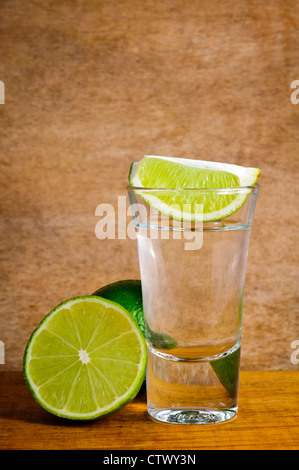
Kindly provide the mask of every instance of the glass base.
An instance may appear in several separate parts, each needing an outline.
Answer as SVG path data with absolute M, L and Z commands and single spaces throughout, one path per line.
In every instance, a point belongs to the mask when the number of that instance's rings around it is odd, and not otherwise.
M 166 423 L 173 424 L 196 425 L 203 424 L 213 424 L 218 423 L 225 422 L 234 418 L 237 414 L 237 407 L 235 408 L 223 410 L 212 410 L 174 409 L 158 409 L 150 407 L 148 409 L 148 417 L 153 421 Z

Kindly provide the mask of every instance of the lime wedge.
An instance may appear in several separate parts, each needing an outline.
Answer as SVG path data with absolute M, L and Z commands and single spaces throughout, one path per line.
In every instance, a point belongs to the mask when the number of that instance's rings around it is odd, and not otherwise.
M 46 316 L 31 336 L 27 345 L 24 356 L 24 377 L 28 386 L 37 402 L 48 411 L 63 418 L 78 420 L 90 420 L 115 412 L 123 407 L 136 396 L 144 380 L 146 364 L 146 348 L 144 338 L 137 324 L 127 310 L 116 303 L 96 296 L 84 296 L 68 300 L 59 305 Z
M 135 192 L 141 196 L 148 204 L 159 212 L 172 218 L 180 220 L 205 222 L 222 220 L 237 211 L 244 203 L 251 190 L 247 187 L 255 184 L 260 176 L 260 169 L 223 163 L 206 161 L 153 156 L 147 155 L 140 162 L 136 162 L 131 165 L 129 176 L 130 185 L 134 187 Z M 229 188 L 241 188 L 233 192 L 225 190 Z M 173 191 L 177 190 L 184 189 L 184 191 Z M 145 188 L 141 190 L 136 188 Z

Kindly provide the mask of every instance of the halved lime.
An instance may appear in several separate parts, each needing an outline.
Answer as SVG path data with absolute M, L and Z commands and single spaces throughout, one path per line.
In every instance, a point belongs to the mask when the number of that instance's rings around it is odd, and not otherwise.
M 251 190 L 247 187 L 256 183 L 260 175 L 260 169 L 223 163 L 177 158 L 152 156 L 147 155 L 140 162 L 136 162 L 131 165 L 129 176 L 130 185 L 136 188 L 145 188 L 135 190 L 149 205 L 161 213 L 175 219 L 181 220 L 206 222 L 222 220 L 237 211 L 244 203 Z M 228 188 L 239 188 L 234 191 L 229 191 Z
M 90 420 L 112 413 L 120 409 L 135 397 L 144 381 L 146 364 L 146 348 L 143 334 L 135 321 L 126 309 L 114 302 L 95 296 L 86 296 L 70 299 L 60 304 L 45 317 L 29 339 L 24 356 L 24 377 L 36 401 L 49 412 L 64 418 L 79 420 Z

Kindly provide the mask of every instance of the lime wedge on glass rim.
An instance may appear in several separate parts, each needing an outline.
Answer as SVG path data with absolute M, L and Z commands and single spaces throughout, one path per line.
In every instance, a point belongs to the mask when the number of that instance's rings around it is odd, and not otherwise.
M 146 364 L 146 346 L 142 332 L 128 311 L 117 303 L 95 296 L 84 296 L 68 300 L 59 305 L 46 316 L 32 334 L 25 349 L 23 372 L 28 386 L 37 402 L 48 411 L 61 417 L 76 420 L 89 420 L 101 417 L 119 410 L 135 397 L 144 381 Z
M 129 175 L 129 183 L 144 201 L 159 212 L 171 218 L 179 220 L 208 222 L 221 220 L 236 212 L 245 202 L 251 190 L 247 187 L 256 183 L 261 173 L 260 169 L 240 166 L 231 164 L 188 159 L 146 155 L 141 161 L 132 163 Z M 230 192 L 229 188 L 240 188 Z

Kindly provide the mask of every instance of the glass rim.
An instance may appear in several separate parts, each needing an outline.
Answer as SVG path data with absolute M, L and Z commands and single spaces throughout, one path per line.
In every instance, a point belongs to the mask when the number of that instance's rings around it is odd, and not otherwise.
M 229 192 L 233 193 L 241 190 L 245 191 L 247 190 L 258 191 L 260 187 L 260 183 L 255 183 L 257 184 L 252 185 L 232 187 L 226 188 L 151 188 L 128 185 L 127 184 L 126 189 L 129 191 L 195 191 L 193 192 L 200 191 L 214 191 L 226 193 Z

